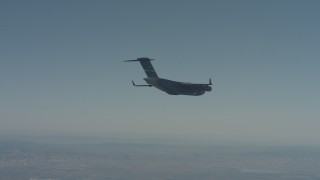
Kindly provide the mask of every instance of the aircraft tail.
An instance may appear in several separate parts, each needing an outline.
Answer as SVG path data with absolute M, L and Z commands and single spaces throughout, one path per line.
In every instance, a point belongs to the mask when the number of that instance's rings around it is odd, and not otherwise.
M 142 57 L 144 58 L 139 58 L 135 60 L 127 60 L 123 62 L 130 62 L 139 61 L 145 72 L 147 76 L 147 77 L 158 78 L 158 76 L 152 65 L 150 61 L 155 59 L 149 59 L 151 58 Z

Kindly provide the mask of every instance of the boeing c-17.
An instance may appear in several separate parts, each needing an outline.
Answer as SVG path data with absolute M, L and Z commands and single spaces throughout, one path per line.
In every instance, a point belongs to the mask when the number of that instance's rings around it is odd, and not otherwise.
M 209 82 L 208 84 L 202 84 L 183 82 L 179 82 L 161 78 L 159 78 L 151 63 L 152 59 L 145 57 L 141 57 L 143 58 L 138 58 L 134 60 L 126 60 L 123 62 L 140 62 L 147 76 L 148 77 L 143 79 L 148 83 L 145 85 L 136 85 L 132 79 L 132 82 L 133 86 L 140 87 L 151 87 L 153 86 L 171 95 L 183 95 L 198 96 L 202 95 L 206 92 L 208 91 L 208 92 L 212 90 L 212 86 L 211 88 L 212 82 L 210 77 Z

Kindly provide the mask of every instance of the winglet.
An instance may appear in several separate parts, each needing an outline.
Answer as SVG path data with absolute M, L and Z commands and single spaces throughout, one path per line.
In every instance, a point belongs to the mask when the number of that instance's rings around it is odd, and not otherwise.
M 146 86 L 151 87 L 153 86 L 148 84 L 146 85 L 136 85 L 132 79 L 132 82 L 133 86 L 138 87 Z
M 209 82 L 208 86 L 209 85 L 212 85 L 212 81 L 210 77 Z

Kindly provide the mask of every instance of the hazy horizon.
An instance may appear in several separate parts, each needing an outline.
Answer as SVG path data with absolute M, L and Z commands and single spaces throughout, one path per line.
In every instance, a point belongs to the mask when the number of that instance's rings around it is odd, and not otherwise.
M 31 141 L 7 140 L 2 140 L 3 136 L 0 136 L 0 179 L 20 180 L 21 179 L 82 179 L 131 179 L 135 180 L 146 179 L 162 180 L 165 179 L 171 180 L 216 179 L 220 180 L 239 179 L 254 180 L 258 179 L 271 180 L 282 180 L 297 179 L 302 180 L 319 179 L 320 175 L 319 171 L 320 147 L 280 146 L 233 145 L 213 144 L 206 144 L 163 142 L 159 141 L 121 142 L 105 141 L 89 139 L 78 139 L 77 137 L 65 138 L 62 139 L 58 137 L 51 139 L 39 139 Z

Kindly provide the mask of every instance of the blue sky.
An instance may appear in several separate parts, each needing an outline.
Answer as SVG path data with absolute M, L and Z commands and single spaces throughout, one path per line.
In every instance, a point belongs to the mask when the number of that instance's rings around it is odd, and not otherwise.
M 320 110 L 320 74 L 319 70 L 320 44 L 319 1 L 235 1 L 190 1 L 186 0 L 166 1 L 129 0 L 113 1 L 61 1 L 13 1 L 5 0 L 0 2 L 0 81 L 1 87 L 0 100 L 0 131 L 7 133 L 45 133 L 108 134 L 112 133 L 168 135 L 174 137 L 191 137 L 226 140 L 273 141 L 281 142 L 319 144 Z M 182 96 L 171 96 L 153 88 L 135 88 L 131 86 L 131 79 L 141 84 L 145 75 L 138 63 L 123 63 L 122 60 L 145 56 L 157 59 L 153 64 L 159 76 L 173 80 L 206 83 L 211 76 L 214 82 L 214 91 L 198 97 Z

